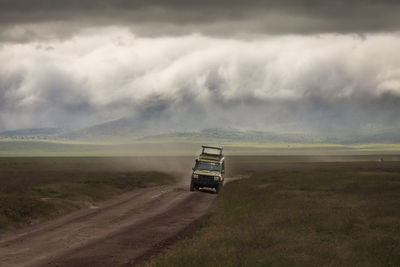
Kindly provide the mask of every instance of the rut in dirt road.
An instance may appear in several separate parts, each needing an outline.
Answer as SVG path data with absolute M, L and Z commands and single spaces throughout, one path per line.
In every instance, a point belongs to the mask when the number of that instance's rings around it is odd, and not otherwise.
M 32 226 L 15 233 L 10 233 L 0 239 L 0 266 L 115 266 L 132 263 L 150 253 L 157 250 L 164 243 L 173 238 L 206 213 L 210 205 L 217 195 L 205 192 L 199 192 L 191 193 L 177 185 L 174 186 L 164 186 L 135 190 L 103 203 L 96 207 L 75 212 L 55 220 Z

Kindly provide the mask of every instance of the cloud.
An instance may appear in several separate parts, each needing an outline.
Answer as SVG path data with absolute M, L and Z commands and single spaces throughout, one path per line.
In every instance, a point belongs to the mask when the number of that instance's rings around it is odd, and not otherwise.
M 145 120 L 163 121 L 166 126 L 182 128 L 228 126 L 265 128 L 278 127 L 295 129 L 299 127 L 326 130 L 333 127 L 347 129 L 370 124 L 385 127 L 395 124 L 400 110 L 400 58 L 397 54 L 400 43 L 400 36 L 393 34 L 369 34 L 361 38 L 356 35 L 338 35 L 330 34 L 306 36 L 289 35 L 247 40 L 190 35 L 175 37 L 144 38 L 135 36 L 127 28 L 110 27 L 98 29 L 88 29 L 70 39 L 62 41 L 39 41 L 22 44 L 5 44 L 0 49 L 0 61 L 7 64 L 0 64 L 0 129 L 10 129 L 28 127 L 56 127 L 77 128 L 127 116 L 139 116 Z
M 68 38 L 83 28 L 87 28 L 111 26 L 121 26 L 128 27 L 136 34 L 143 36 L 187 35 L 193 33 L 216 36 L 249 36 L 261 34 L 274 34 L 351 33 L 391 32 L 400 30 L 400 21 L 398 17 L 400 10 L 400 3 L 395 0 L 383 0 L 379 1 L 363 0 L 344 1 L 274 0 L 261 1 L 255 0 L 244 1 L 234 0 L 205 1 L 181 0 L 157 0 L 153 1 L 133 0 L 102 1 L 94 0 L 73 0 L 69 1 L 53 0 L 0 0 L 0 40 L 7 41 L 20 42 L 53 38 Z

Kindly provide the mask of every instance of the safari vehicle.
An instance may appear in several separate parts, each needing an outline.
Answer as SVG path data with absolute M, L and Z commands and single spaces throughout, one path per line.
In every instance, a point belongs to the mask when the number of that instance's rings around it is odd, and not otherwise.
M 195 165 L 192 169 L 193 171 L 191 176 L 190 191 L 194 191 L 204 187 L 210 188 L 214 188 L 218 194 L 223 185 L 224 180 L 225 168 L 225 159 L 223 155 L 223 147 L 207 146 L 202 146 L 202 152 L 196 160 Z

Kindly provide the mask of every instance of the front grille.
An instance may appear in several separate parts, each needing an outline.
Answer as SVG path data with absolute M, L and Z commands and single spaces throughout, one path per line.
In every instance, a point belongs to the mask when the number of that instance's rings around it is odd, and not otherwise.
M 214 181 L 214 176 L 203 175 L 199 175 L 199 181 L 204 182 Z

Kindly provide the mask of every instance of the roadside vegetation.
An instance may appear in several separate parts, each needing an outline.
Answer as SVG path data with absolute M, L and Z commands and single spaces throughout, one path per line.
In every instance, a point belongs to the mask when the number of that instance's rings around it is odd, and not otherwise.
M 167 184 L 175 181 L 175 177 L 167 173 L 152 171 L 136 171 L 129 168 L 129 158 L 122 162 L 110 159 L 94 158 L 0 158 L 0 232 L 9 229 L 19 227 L 61 215 L 83 207 L 87 207 L 97 202 L 136 188 L 146 187 Z
M 159 256 L 154 259 L 148 264 L 154 266 L 400 266 L 400 162 L 300 163 L 265 163 L 252 168 L 251 164 L 242 164 L 242 171 L 253 171 L 249 179 L 238 180 L 226 185 L 217 199 L 208 217 L 203 219 L 198 230 L 170 247 Z M 238 164 L 241 159 L 234 159 Z

